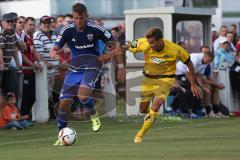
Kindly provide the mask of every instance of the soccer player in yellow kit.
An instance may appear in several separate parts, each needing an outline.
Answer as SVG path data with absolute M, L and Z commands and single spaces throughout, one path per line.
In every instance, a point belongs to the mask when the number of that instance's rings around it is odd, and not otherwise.
M 144 38 L 140 38 L 136 40 L 131 42 L 127 45 L 123 47 L 126 50 L 128 50 L 133 53 L 142 52 L 144 53 L 144 59 L 145 63 L 143 72 L 144 76 L 141 88 L 141 92 L 140 113 L 146 113 L 144 120 L 143 126 L 136 135 L 134 141 L 136 143 L 141 143 L 143 135 L 145 134 L 154 122 L 155 119 L 158 114 L 160 107 L 164 102 L 173 86 L 175 80 L 176 64 L 177 60 L 180 60 L 188 66 L 192 93 L 196 96 L 200 98 L 201 96 L 201 90 L 197 87 L 195 79 L 194 68 L 192 62 L 191 62 L 189 53 L 185 49 L 178 45 L 163 38 L 161 30 L 157 28 L 150 28 L 147 32 Z M 151 107 L 149 106 L 151 101 L 152 101 Z

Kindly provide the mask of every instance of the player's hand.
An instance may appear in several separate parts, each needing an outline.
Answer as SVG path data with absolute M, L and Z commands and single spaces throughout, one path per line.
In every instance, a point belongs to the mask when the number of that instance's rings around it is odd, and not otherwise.
M 49 69 L 53 68 L 53 64 L 51 63 L 47 63 L 47 68 Z
M 113 57 L 113 55 L 111 54 L 104 54 L 102 55 L 98 58 L 99 62 L 103 63 L 107 61 L 112 59 Z
M 64 62 L 61 62 L 59 68 L 62 70 L 67 70 L 69 66 L 69 65 L 66 61 L 62 61 Z
M 195 96 L 200 99 L 202 98 L 202 92 L 200 88 L 195 84 L 193 85 L 191 85 L 191 90 L 194 96 Z
M 118 68 L 117 77 L 117 79 L 121 81 L 121 83 L 124 83 L 126 75 L 126 71 L 125 68 Z
M 43 69 L 42 65 L 39 63 L 34 63 L 34 65 L 33 66 L 35 70 L 37 70 L 42 71 Z
M 225 87 L 226 86 L 222 83 L 220 83 L 216 86 L 220 89 L 224 89 Z
M 60 49 L 55 46 L 51 48 L 50 53 L 50 57 L 53 59 L 58 59 L 58 55 L 61 51 L 61 49 Z

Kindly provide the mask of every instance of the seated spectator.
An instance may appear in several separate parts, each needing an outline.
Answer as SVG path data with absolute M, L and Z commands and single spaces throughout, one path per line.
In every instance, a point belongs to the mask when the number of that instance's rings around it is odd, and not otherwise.
M 13 129 L 21 129 L 28 128 L 28 124 L 26 120 L 27 118 L 28 120 L 28 116 L 23 116 L 21 117 L 18 110 L 16 106 L 16 98 L 14 93 L 8 93 L 6 97 L 6 101 L 5 105 L 1 108 L 0 117 L 0 128 Z
M 178 62 L 177 65 L 176 78 L 179 83 L 179 84 L 176 85 L 176 89 L 177 87 L 179 92 L 180 91 L 178 96 L 182 98 L 179 98 L 179 100 L 183 103 L 184 107 L 184 112 L 188 111 L 187 110 L 191 111 L 195 114 L 199 114 L 199 116 L 203 116 L 203 114 L 199 112 L 202 109 L 201 100 L 196 98 L 190 91 L 191 91 L 190 87 L 190 83 L 188 81 L 188 70 L 186 65 L 181 62 Z M 191 60 L 194 66 L 196 75 L 204 75 L 206 69 L 209 63 L 210 64 L 213 60 L 214 56 L 209 50 L 208 52 L 200 53 L 193 53 L 189 56 L 191 56 Z M 200 84 L 197 85 L 201 88 Z M 202 90 L 203 92 L 203 87 Z

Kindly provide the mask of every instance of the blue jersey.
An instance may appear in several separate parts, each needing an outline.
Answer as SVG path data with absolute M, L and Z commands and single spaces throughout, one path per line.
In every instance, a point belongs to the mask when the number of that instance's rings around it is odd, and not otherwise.
M 113 39 L 111 33 L 101 26 L 98 25 L 91 21 L 87 21 L 83 31 L 79 31 L 74 23 L 64 26 L 60 32 L 57 38 L 55 45 L 60 48 L 64 47 L 65 42 L 71 51 L 70 58 L 70 64 L 77 67 L 77 66 L 82 65 L 84 65 L 81 63 L 84 63 L 83 59 L 84 55 L 95 55 L 97 58 L 100 54 L 98 50 L 98 40 L 101 40 L 106 43 L 108 41 L 112 41 Z

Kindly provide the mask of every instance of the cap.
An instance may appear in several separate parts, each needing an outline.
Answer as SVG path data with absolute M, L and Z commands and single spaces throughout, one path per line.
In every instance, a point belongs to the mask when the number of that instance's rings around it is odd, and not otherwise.
M 46 16 L 42 16 L 40 19 L 40 24 L 43 23 L 50 23 L 52 18 L 52 17 L 45 15 Z
M 7 14 L 3 14 L 2 19 L 3 20 L 5 21 L 14 20 L 13 18 L 14 18 L 12 14 L 10 13 L 5 13 Z
M 228 41 L 226 37 L 220 37 L 220 43 L 222 44 L 226 42 L 228 42 Z
M 15 94 L 11 92 L 8 92 L 6 95 L 6 100 L 7 100 L 11 97 L 15 97 Z
M 8 13 L 12 16 L 13 20 L 17 19 L 18 16 L 17 13 L 13 12 Z

